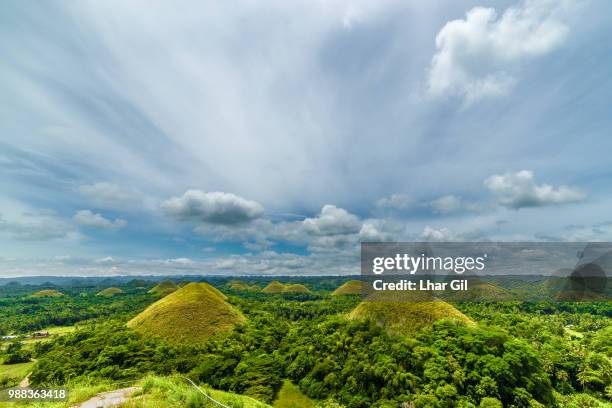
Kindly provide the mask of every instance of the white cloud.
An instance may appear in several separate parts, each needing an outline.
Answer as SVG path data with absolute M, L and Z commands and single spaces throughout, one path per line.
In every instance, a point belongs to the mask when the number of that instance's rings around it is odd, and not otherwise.
M 10 237 L 17 240 L 32 241 L 44 241 L 67 238 L 76 237 L 73 227 L 58 216 L 55 212 L 48 210 L 41 210 L 43 211 L 23 213 L 18 219 L 4 220 L 0 214 L 0 232 L 8 233 Z
M 342 17 L 342 23 L 343 27 L 347 29 L 352 29 L 353 25 L 362 21 L 364 17 L 364 13 L 362 9 L 352 4 L 348 6 L 346 11 Z
M 482 212 L 487 208 L 482 203 L 467 201 L 455 195 L 446 195 L 431 201 L 428 205 L 432 210 L 434 214 L 445 215 L 462 212 Z
M 94 206 L 99 208 L 118 209 L 123 209 L 131 205 L 137 204 L 140 200 L 137 194 L 125 190 L 118 186 L 118 185 L 106 182 L 100 182 L 90 185 L 83 185 L 79 187 L 79 192 L 88 199 L 89 199 Z
M 98 213 L 94 213 L 89 210 L 80 210 L 75 213 L 73 218 L 76 223 L 82 226 L 90 228 L 94 228 L 112 230 L 117 230 L 122 228 L 127 225 L 127 221 L 123 219 L 118 218 L 112 221 L 104 217 Z
M 454 241 L 458 238 L 454 233 L 447 228 L 441 228 L 437 229 L 429 226 L 426 226 L 423 230 L 420 237 L 426 241 Z
M 388 241 L 398 236 L 403 230 L 403 225 L 384 219 L 362 219 L 342 208 L 331 205 L 325 205 L 315 217 L 306 218 L 302 221 L 283 221 L 273 222 L 268 219 L 263 218 L 255 220 L 251 223 L 235 226 L 203 224 L 196 227 L 195 232 L 215 241 L 225 241 L 240 242 L 246 248 L 253 251 L 260 251 L 269 248 L 278 242 L 287 242 L 297 245 L 305 245 L 311 253 L 344 254 L 358 255 L 359 243 L 363 241 Z
M 462 209 L 462 203 L 461 199 L 453 195 L 447 195 L 433 200 L 430 204 L 432 208 L 435 213 L 446 214 L 456 212 Z
M 341 208 L 329 204 L 322 207 L 320 214 L 315 218 L 306 218 L 302 223 L 304 230 L 315 235 L 345 235 L 359 232 L 361 228 L 361 223 L 358 217 Z
M 413 199 L 407 195 L 396 193 L 398 194 L 393 194 L 388 197 L 382 198 L 376 201 L 375 205 L 378 209 L 387 210 L 392 210 L 401 211 L 409 209 L 414 203 Z
M 557 205 L 582 201 L 586 198 L 586 193 L 576 188 L 565 186 L 554 187 L 546 184 L 537 185 L 534 181 L 534 175 L 532 171 L 524 170 L 514 173 L 508 173 L 501 175 L 494 175 L 486 179 L 484 184 L 491 192 L 497 196 L 498 203 L 509 208 L 516 209 L 527 207 L 536 207 L 550 205 Z
M 178 220 L 183 221 L 201 222 L 213 224 L 226 225 L 233 225 L 246 223 L 254 220 L 260 217 L 263 213 L 264 209 L 262 205 L 254 201 L 246 199 L 230 193 L 218 192 L 206 192 L 199 190 L 189 190 L 180 197 L 174 197 L 164 201 L 161 205 L 162 210 L 168 215 Z
M 171 264 L 186 265 L 191 265 L 195 262 L 194 261 L 188 258 L 180 257 L 182 258 L 177 258 L 165 260 L 168 261 L 166 262 Z
M 466 104 L 485 97 L 494 97 L 508 94 L 517 82 L 515 72 L 520 63 L 546 54 L 560 47 L 565 41 L 569 32 L 568 17 L 574 4 L 573 0 L 526 0 L 505 10 L 500 17 L 494 8 L 476 7 L 467 12 L 465 18 L 447 22 L 436 36 L 436 45 L 437 51 L 432 60 L 428 78 L 427 90 L 433 96 L 450 95 L 464 96 Z

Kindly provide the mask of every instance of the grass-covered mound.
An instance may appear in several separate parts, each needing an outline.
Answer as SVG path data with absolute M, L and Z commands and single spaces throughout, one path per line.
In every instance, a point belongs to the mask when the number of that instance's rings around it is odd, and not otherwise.
M 282 293 L 285 288 L 284 284 L 276 280 L 271 282 L 262 290 L 263 293 L 274 294 Z
M 236 291 L 258 291 L 259 289 L 260 288 L 256 285 L 250 285 L 242 281 L 238 280 L 233 280 L 228 283 L 228 288 L 229 288 Z
M 185 286 L 190 283 L 194 282 L 193 281 L 185 280 L 181 280 L 177 282 L 177 286 L 180 288 L 181 288 Z
M 42 290 L 32 294 L 31 297 L 35 298 L 50 297 L 60 297 L 64 294 L 56 290 L 50 289 L 45 289 L 47 290 Z
M 474 324 L 472 320 L 448 303 L 427 294 L 380 294 L 372 295 L 371 300 L 362 301 L 348 316 L 350 320 L 364 319 L 371 320 L 391 334 L 411 336 L 420 330 L 430 326 L 437 321 L 445 319 L 456 321 L 466 324 Z M 382 296 L 377 300 L 376 296 Z
M 218 289 L 212 285 L 207 283 L 205 283 L 203 284 L 207 285 L 210 290 L 225 301 L 226 300 L 229 298 L 222 292 Z
M 169 280 L 165 280 L 161 282 L 160 282 L 150 290 L 149 291 L 148 293 L 154 294 L 161 297 L 166 296 L 171 293 L 175 292 L 179 287 L 173 281 Z
M 273 407 L 276 408 L 315 408 L 315 402 L 301 392 L 298 386 L 294 385 L 291 381 L 285 380 L 281 388 L 278 393 L 277 398 L 274 402 Z
M 347 295 L 360 295 L 362 292 L 362 282 L 358 280 L 349 280 L 336 289 L 332 294 L 332 296 Z
M 295 293 L 308 294 L 312 293 L 307 287 L 301 284 L 284 284 L 276 280 L 269 283 L 261 292 L 270 294 L 289 293 Z
M 128 286 L 135 287 L 144 287 L 148 285 L 149 283 L 149 282 L 143 279 L 131 279 L 127 284 Z
M 307 287 L 301 284 L 289 284 L 284 286 L 283 293 L 295 293 L 308 294 L 312 293 Z
M 129 327 L 147 336 L 159 336 L 173 343 L 190 344 L 205 341 L 211 337 L 231 331 L 236 324 L 245 321 L 244 316 L 235 308 L 227 302 L 225 295 L 207 283 L 190 283 L 154 303 L 127 323 Z
M 472 282 L 468 281 L 468 290 L 464 291 L 454 291 L 448 290 L 440 294 L 445 299 L 451 301 L 508 301 L 518 298 L 512 292 L 508 290 L 491 283 L 479 281 Z
M 122 289 L 115 287 L 109 287 L 97 293 L 97 296 L 110 297 L 121 294 L 125 293 Z

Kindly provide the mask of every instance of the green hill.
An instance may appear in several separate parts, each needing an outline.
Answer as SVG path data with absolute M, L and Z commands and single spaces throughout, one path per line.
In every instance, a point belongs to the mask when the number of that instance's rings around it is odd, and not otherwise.
M 131 279 L 127 284 L 128 286 L 137 287 L 143 287 L 148 285 L 149 283 L 148 281 L 141 279 Z
M 64 295 L 60 292 L 56 290 L 50 289 L 45 289 L 47 290 L 42 290 L 35 293 L 30 296 L 34 298 L 51 297 L 59 297 Z
M 187 343 L 202 342 L 211 337 L 229 332 L 237 324 L 245 321 L 244 316 L 235 308 L 227 302 L 225 295 L 207 283 L 190 283 L 159 300 L 151 305 L 141 313 L 128 322 L 129 327 L 147 336 L 159 336 L 173 343 Z
M 285 285 L 278 281 L 272 281 L 263 289 L 262 290 L 263 293 L 274 294 L 281 293 L 285 290 Z
M 516 296 L 510 291 L 491 283 L 479 281 L 471 282 L 468 283 L 468 290 L 464 291 L 448 291 L 440 294 L 445 300 L 454 301 L 508 301 L 516 298 Z
M 307 287 L 301 284 L 284 284 L 278 281 L 272 281 L 261 291 L 264 293 L 272 294 L 285 293 L 297 293 L 308 294 L 312 293 Z
M 349 280 L 336 289 L 332 294 L 332 296 L 347 295 L 360 295 L 362 292 L 362 282 L 358 280 Z
M 208 286 L 211 291 L 224 300 L 224 301 L 228 299 L 228 298 L 225 294 L 215 287 L 207 283 L 203 282 L 204 284 Z
M 173 281 L 169 280 L 165 280 L 161 282 L 160 282 L 150 290 L 147 292 L 161 297 L 166 296 L 171 293 L 172 293 L 178 289 L 178 285 L 176 285 Z
M 297 293 L 308 294 L 312 293 L 307 287 L 301 284 L 289 284 L 284 286 L 283 293 Z
M 111 297 L 117 295 L 122 294 L 125 292 L 121 289 L 116 287 L 109 287 L 97 293 L 97 296 Z
M 395 294 L 397 301 L 393 300 L 390 294 L 386 293 L 384 300 L 378 299 L 372 294 L 371 300 L 362 301 L 347 317 L 352 320 L 361 319 L 367 319 L 386 329 L 388 333 L 410 336 L 439 320 L 446 319 L 454 320 L 466 324 L 474 324 L 474 322 L 450 304 L 426 294 Z M 381 293 L 376 295 L 383 296 Z
M 238 280 L 233 280 L 229 282 L 227 286 L 231 289 L 237 291 L 258 291 L 259 287 L 256 285 L 250 285 L 242 281 Z

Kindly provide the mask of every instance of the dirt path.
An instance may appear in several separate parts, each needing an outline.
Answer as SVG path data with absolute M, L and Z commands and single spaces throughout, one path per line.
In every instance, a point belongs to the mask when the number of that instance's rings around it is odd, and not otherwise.
M 31 373 L 28 373 L 21 381 L 18 386 L 22 388 L 26 388 L 29 387 L 29 377 Z
M 88 400 L 79 404 L 73 406 L 70 408 L 92 408 L 113 407 L 128 401 L 130 396 L 135 392 L 140 390 L 140 387 L 129 387 L 127 388 L 119 389 L 107 392 L 100 393 Z

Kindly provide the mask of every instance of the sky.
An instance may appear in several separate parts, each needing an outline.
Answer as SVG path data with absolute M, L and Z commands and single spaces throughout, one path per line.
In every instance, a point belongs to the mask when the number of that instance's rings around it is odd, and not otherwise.
M 612 23 L 612 3 L 604 0 L 446 1 L 204 1 L 52 1 L 32 3 L 9 0 L 0 5 L 0 276 L 63 275 L 213 274 L 294 275 L 359 273 L 360 242 L 386 241 L 612 241 Z

